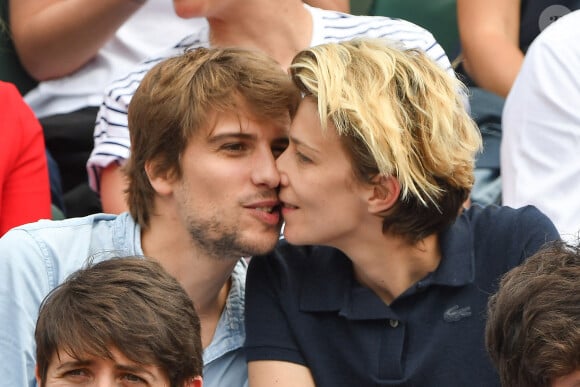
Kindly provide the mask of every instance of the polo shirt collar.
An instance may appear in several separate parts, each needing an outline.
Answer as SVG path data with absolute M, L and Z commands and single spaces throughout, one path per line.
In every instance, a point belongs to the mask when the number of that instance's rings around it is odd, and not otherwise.
M 352 264 L 348 257 L 338 250 L 328 247 L 314 247 L 311 251 L 310 259 L 315 263 L 304 276 L 300 301 L 300 309 L 307 312 L 326 312 L 335 311 L 352 319 L 371 319 L 392 318 L 390 308 L 386 308 L 381 299 L 369 289 L 360 285 L 354 278 Z M 442 257 L 439 267 L 405 292 L 399 298 L 407 297 L 423 289 L 433 285 L 460 287 L 472 283 L 474 279 L 474 250 L 471 224 L 465 215 L 461 215 L 448 229 L 441 233 L 439 238 Z
M 448 229 L 440 234 L 439 241 L 442 254 L 442 259 L 437 269 L 420 281 L 425 286 L 434 284 L 448 286 L 463 286 L 473 282 L 475 273 L 474 266 L 474 248 L 472 227 L 467 216 L 461 215 Z

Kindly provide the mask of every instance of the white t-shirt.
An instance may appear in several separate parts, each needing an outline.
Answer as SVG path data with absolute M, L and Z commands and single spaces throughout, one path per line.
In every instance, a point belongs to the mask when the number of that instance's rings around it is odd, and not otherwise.
M 73 74 L 57 79 L 40 82 L 38 86 L 26 94 L 25 99 L 38 117 L 71 112 L 89 106 L 97 107 L 102 103 L 105 87 L 114 80 L 125 74 L 141 61 L 159 51 L 177 42 L 185 36 L 207 25 L 207 21 L 201 18 L 189 19 L 181 19 L 175 14 L 171 0 L 149 0 L 118 29 L 116 35 L 102 47 L 97 56 Z
M 580 11 L 575 11 L 563 17 L 543 31 L 534 41 L 527 52 L 522 67 L 506 100 L 502 118 L 501 172 L 503 204 L 517 208 L 529 204 L 536 206 L 551 219 L 564 239 L 574 241 L 580 230 L 580 46 Z

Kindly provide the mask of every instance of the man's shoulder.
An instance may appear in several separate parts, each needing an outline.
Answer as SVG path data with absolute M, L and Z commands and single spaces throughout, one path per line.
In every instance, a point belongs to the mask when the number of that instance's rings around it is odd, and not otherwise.
M 134 253 L 140 250 L 139 246 L 138 229 L 128 214 L 116 215 L 97 214 L 81 218 L 72 218 L 59 221 L 40 221 L 14 228 L 0 238 L 0 276 L 11 279 L 14 284 L 23 283 L 27 281 L 35 283 L 36 288 L 29 291 L 48 290 L 58 285 L 70 274 L 88 263 L 100 261 L 118 256 L 139 255 Z
M 77 230 L 83 227 L 91 227 L 102 222 L 110 222 L 118 218 L 118 215 L 100 213 L 81 217 L 68 218 L 60 220 L 49 220 L 45 219 L 15 227 L 13 230 L 19 230 L 33 234 L 51 230 L 58 230 L 65 232 L 68 230 Z
M 75 246 L 81 245 L 88 250 L 99 248 L 110 249 L 114 248 L 113 235 L 121 236 L 134 230 L 134 223 L 128 214 L 117 215 L 105 214 L 95 214 L 84 217 L 71 218 L 56 221 L 48 220 L 42 220 L 17 227 L 11 230 L 0 239 L 0 246 L 8 252 L 12 249 L 21 250 L 33 245 L 42 250 L 55 252 L 63 250 L 70 250 Z

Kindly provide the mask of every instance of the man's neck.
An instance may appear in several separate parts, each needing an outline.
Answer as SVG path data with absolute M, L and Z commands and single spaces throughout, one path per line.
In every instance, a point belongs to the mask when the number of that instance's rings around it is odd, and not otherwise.
M 310 12 L 305 8 L 302 2 L 297 0 L 277 1 L 247 1 L 239 2 L 242 6 L 237 10 L 228 10 L 227 16 L 219 15 L 208 17 L 211 44 L 215 46 L 235 46 L 263 51 L 279 62 L 284 68 L 288 67 L 292 59 L 297 52 L 310 46 L 312 40 L 313 22 Z
M 176 224 L 168 224 L 171 220 L 161 217 L 153 216 L 149 227 L 141 232 L 141 242 L 144 255 L 158 261 L 168 273 L 174 276 L 182 286 L 193 301 L 201 321 L 202 329 L 202 343 L 205 348 L 212 340 L 218 321 L 225 306 L 231 285 L 231 274 L 240 257 L 224 257 L 218 258 L 209 256 L 195 247 L 186 231 Z

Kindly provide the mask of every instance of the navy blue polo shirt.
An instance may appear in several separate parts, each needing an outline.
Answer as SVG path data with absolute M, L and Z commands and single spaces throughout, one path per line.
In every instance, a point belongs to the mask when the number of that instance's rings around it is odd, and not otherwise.
M 438 268 L 408 289 L 388 306 L 374 292 L 354 280 L 351 261 L 338 250 L 327 247 L 293 247 L 282 240 L 271 255 L 252 258 L 246 282 L 246 360 L 281 360 L 308 366 L 318 386 L 478 386 L 487 387 L 500 386 L 499 379 L 487 355 L 484 344 L 485 311 L 489 295 L 495 291 L 500 276 L 532 254 L 547 241 L 560 238 L 551 221 L 532 206 L 516 210 L 506 207 L 489 206 L 485 209 L 475 206 L 463 213 L 449 229 L 440 235 L 442 259 Z

